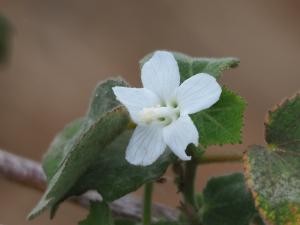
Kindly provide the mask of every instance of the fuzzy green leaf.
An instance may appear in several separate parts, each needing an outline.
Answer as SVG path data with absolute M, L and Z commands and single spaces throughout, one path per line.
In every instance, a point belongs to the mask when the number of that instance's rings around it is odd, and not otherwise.
M 119 78 L 114 80 L 107 80 L 98 84 L 92 95 L 89 109 L 86 117 L 78 119 L 74 121 L 69 124 L 60 132 L 56 136 L 52 142 L 47 152 L 44 157 L 43 164 L 43 168 L 47 176 L 48 180 L 50 180 L 70 150 L 72 149 L 73 141 L 77 141 L 77 140 L 93 123 L 95 121 L 107 112 L 112 110 L 117 107 L 122 105 L 116 100 L 114 95 L 112 91 L 112 87 L 117 86 L 128 86 L 126 82 Z
M 80 222 L 79 221 L 79 225 L 114 225 L 114 224 L 111 212 L 109 206 L 104 202 L 92 202 L 90 208 L 90 212 L 86 219 Z
M 97 190 L 102 196 L 105 201 L 112 201 L 126 194 L 135 190 L 146 182 L 154 180 L 158 178 L 164 173 L 170 162 L 174 159 L 173 155 L 166 151 L 155 163 L 148 167 L 133 166 L 125 160 L 125 151 L 132 133 L 132 131 L 127 129 L 129 118 L 127 111 L 117 103 L 112 104 L 112 101 L 116 101 L 114 96 L 110 94 L 111 88 L 117 84 L 120 86 L 121 81 L 106 81 L 98 86 L 93 96 L 94 100 L 91 101 L 91 107 L 85 118 L 76 121 L 66 126 L 64 130 L 58 134 L 45 157 L 43 167 L 48 177 L 49 183 L 47 190 L 39 204 L 28 217 L 33 218 L 47 208 L 51 208 L 52 217 L 60 202 L 69 197 L 75 195 L 79 195 L 89 190 Z M 114 97 L 107 104 L 101 99 L 109 96 Z
M 253 218 L 257 214 L 251 194 L 247 189 L 245 183 L 244 177 L 241 173 L 236 173 L 231 175 L 213 178 L 209 180 L 206 187 L 205 187 L 201 201 L 201 214 L 203 225 L 249 225 Z
M 70 139 L 81 134 L 81 129 L 84 122 L 84 118 L 80 119 L 78 119 L 72 122 L 65 127 L 62 131 L 58 133 L 52 142 L 47 153 L 45 154 L 42 166 L 49 182 L 59 167 L 60 164 L 67 154 L 70 149 L 71 148 L 66 146 L 71 144 Z M 74 140 L 76 139 L 75 137 Z
M 245 172 L 247 179 L 247 183 L 253 194 L 257 208 L 258 208 L 261 215 L 267 224 L 278 225 L 296 225 L 300 224 L 300 164 L 300 152 L 289 151 L 280 149 L 269 149 L 262 146 L 252 146 L 246 153 L 244 158 Z
M 300 152 L 300 96 L 299 94 L 294 97 L 285 101 L 275 109 L 269 112 L 268 122 L 265 124 L 266 128 L 266 141 L 274 147 L 282 148 L 288 150 Z
M 268 143 L 268 147 L 258 146 L 252 146 L 245 154 L 244 160 L 247 183 L 253 194 L 257 206 L 262 217 L 268 224 L 277 225 L 296 225 L 300 224 L 300 145 L 300 126 L 299 121 L 300 117 L 300 98 L 297 94 L 296 96 L 285 101 L 275 109 L 269 113 L 268 121 L 265 125 L 266 129 L 266 140 Z
M 176 52 L 172 52 L 178 64 L 181 77 L 181 82 L 182 82 L 192 76 L 199 73 L 207 73 L 213 76 L 217 79 L 221 77 L 222 73 L 223 72 L 228 69 L 237 67 L 239 64 L 239 59 L 230 57 L 224 58 L 203 58 L 193 57 L 180 53 Z M 150 59 L 150 57 L 154 54 L 152 53 L 151 53 L 147 55 L 139 62 L 141 66 Z
M 29 218 L 32 218 L 50 206 L 53 215 L 54 212 L 59 203 L 68 197 L 74 195 L 81 194 L 90 189 L 95 189 L 84 183 L 78 183 L 79 180 L 86 176 L 89 171 L 89 168 L 96 162 L 99 152 L 112 142 L 115 137 L 122 133 L 126 127 L 129 121 L 128 112 L 120 108 L 107 113 L 100 118 L 100 119 L 87 129 L 83 129 L 83 132 L 75 139 L 70 141 L 71 145 L 65 145 L 69 148 L 68 153 L 56 172 L 48 183 L 48 187 L 38 206 L 31 212 Z
M 199 132 L 200 139 L 199 142 L 205 147 L 212 145 L 232 144 L 236 144 L 241 142 L 243 122 L 243 116 L 246 105 L 245 101 L 240 97 L 234 93 L 225 88 L 224 87 L 219 101 L 209 109 L 201 111 L 197 113 L 192 115 L 191 117 Z

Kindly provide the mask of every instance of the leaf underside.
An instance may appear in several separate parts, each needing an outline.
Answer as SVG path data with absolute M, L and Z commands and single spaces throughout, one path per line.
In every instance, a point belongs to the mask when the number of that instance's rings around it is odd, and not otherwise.
M 300 116 L 300 97 L 298 95 L 282 103 L 278 108 L 270 112 L 268 120 L 266 124 L 266 141 L 270 144 L 266 147 L 256 145 L 249 148 L 244 157 L 245 171 L 247 179 L 247 183 L 252 192 L 257 207 L 261 215 L 267 224 L 276 225 L 300 225 L 300 150 L 299 146 L 300 132 L 300 126 L 299 122 Z
M 185 54 L 180 53 L 176 52 L 172 52 L 178 64 L 181 78 L 181 82 L 182 82 L 192 76 L 199 73 L 207 73 L 213 76 L 217 79 L 219 79 L 224 71 L 228 69 L 234 68 L 238 66 L 240 62 L 239 59 L 233 57 L 219 58 L 206 58 L 192 57 Z M 150 59 L 153 54 L 154 53 L 151 53 L 147 55 L 139 62 L 141 66 Z

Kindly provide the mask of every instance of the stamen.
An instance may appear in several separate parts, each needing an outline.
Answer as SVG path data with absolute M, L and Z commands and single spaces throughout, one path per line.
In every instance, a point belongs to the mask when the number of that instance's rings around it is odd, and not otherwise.
M 175 108 L 170 106 L 160 106 L 145 108 L 142 110 L 141 110 L 139 114 L 140 118 L 141 121 L 147 124 L 153 123 L 157 123 L 161 124 L 165 126 L 171 123 L 172 121 L 177 120 L 180 115 L 180 112 L 177 106 L 177 104 Z

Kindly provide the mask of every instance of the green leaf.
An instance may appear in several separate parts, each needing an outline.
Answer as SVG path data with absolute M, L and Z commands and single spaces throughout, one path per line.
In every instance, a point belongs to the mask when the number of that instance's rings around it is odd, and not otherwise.
M 245 154 L 244 161 L 245 172 L 247 179 L 247 183 L 253 194 L 257 206 L 262 217 L 266 223 L 276 225 L 293 225 L 300 224 L 300 145 L 300 126 L 299 121 L 300 117 L 300 98 L 298 95 L 284 102 L 275 109 L 269 113 L 268 121 L 265 125 L 266 131 L 266 140 L 269 147 L 257 146 L 252 146 Z
M 237 67 L 239 64 L 239 59 L 230 57 L 222 58 L 203 58 L 193 57 L 180 53 L 176 52 L 172 52 L 178 64 L 181 77 L 181 82 L 182 82 L 187 79 L 193 75 L 200 73 L 207 73 L 213 76 L 217 79 L 221 77 L 222 73 L 223 72 L 228 69 Z M 147 55 L 139 62 L 141 66 L 150 59 L 153 54 L 154 53 L 151 53 Z
M 233 144 L 241 143 L 243 122 L 243 116 L 246 105 L 245 101 L 240 97 L 233 92 L 225 88 L 224 87 L 219 101 L 214 105 L 210 108 L 199 112 L 192 115 L 191 117 L 199 132 L 200 139 L 199 142 L 205 147 L 212 145 Z
M 247 189 L 245 183 L 244 177 L 241 173 L 236 173 L 231 175 L 213 178 L 208 181 L 207 185 L 204 190 L 203 195 L 201 199 L 201 214 L 203 225 L 249 225 L 253 218 L 256 214 L 256 210 L 254 206 L 254 202 L 251 196 L 251 194 Z
M 80 222 L 79 221 L 79 225 L 114 225 L 113 219 L 111 213 L 109 206 L 104 202 L 92 202 L 90 208 L 90 212 L 86 219 Z
M 127 82 L 126 82 L 121 78 L 119 78 L 115 80 L 107 80 L 98 84 L 92 95 L 89 109 L 87 115 L 88 118 L 92 120 L 97 120 L 100 116 L 108 111 L 117 107 L 121 106 L 120 102 L 116 100 L 115 96 L 112 90 L 113 87 L 118 86 L 128 86 Z
M 92 125 L 94 121 L 101 117 L 105 113 L 122 105 L 116 100 L 112 91 L 112 87 L 117 86 L 128 86 L 128 84 L 120 78 L 113 80 L 107 80 L 98 84 L 92 95 L 89 109 L 86 117 L 78 119 L 74 121 L 69 124 L 60 132 L 56 136 L 52 142 L 47 152 L 44 157 L 43 164 L 43 168 L 47 176 L 48 180 L 50 180 L 70 150 L 72 149 L 73 141 L 77 141 L 77 140 L 88 127 Z
M 246 153 L 244 158 L 245 170 L 245 174 L 247 178 L 247 183 L 252 192 L 256 205 L 259 210 L 260 214 L 267 224 L 274 225 L 300 225 L 300 165 L 300 153 L 295 151 L 291 151 L 280 149 L 269 149 L 262 146 L 252 146 Z
M 109 112 L 104 115 L 87 130 L 83 129 L 84 132 L 75 140 L 71 140 L 71 144 L 66 146 L 71 148 L 57 171 L 50 181 L 47 190 L 36 208 L 32 212 L 28 218 L 32 218 L 37 215 L 46 208 L 51 207 L 52 215 L 60 202 L 70 196 L 81 194 L 90 189 L 95 189 L 94 187 L 90 187 L 88 183 L 78 183 L 78 181 L 88 173 L 92 165 L 97 162 L 97 156 L 101 150 L 111 143 L 116 136 L 126 129 L 129 119 L 127 111 L 121 108 L 118 108 L 113 111 Z
M 296 151 L 300 152 L 300 124 L 299 126 L 300 120 L 300 95 L 298 94 L 292 98 L 287 100 L 280 105 L 274 110 L 269 112 L 268 122 L 265 124 L 266 128 L 266 141 L 274 147 L 282 148 L 287 150 Z
M 112 101 L 116 101 L 114 96 L 109 93 L 117 83 L 120 87 L 121 81 L 106 81 L 98 86 L 93 96 L 94 100 L 91 101 L 91 107 L 85 118 L 76 121 L 68 125 L 63 131 L 58 134 L 45 157 L 43 167 L 48 177 L 49 183 L 47 190 L 37 207 L 30 213 L 29 218 L 33 218 L 47 208 L 51 208 L 51 216 L 53 216 L 55 211 L 60 203 L 67 198 L 74 195 L 79 195 L 89 190 L 97 190 L 102 196 L 105 201 L 112 201 L 123 196 L 128 193 L 134 191 L 146 182 L 158 179 L 165 171 L 175 157 L 171 153 L 167 151 L 153 164 L 147 167 L 134 166 L 128 163 L 125 159 L 125 151 L 130 138 L 132 134 L 132 130 L 128 130 L 129 117 L 127 111 L 118 103 L 112 104 Z M 114 97 L 106 104 L 102 98 L 109 98 L 108 96 Z
M 220 100 L 215 105 L 208 109 L 192 115 L 192 119 L 198 129 L 200 136 L 199 142 L 205 147 L 212 145 L 234 144 L 241 143 L 241 132 L 243 125 L 243 115 L 246 105 L 245 101 L 238 95 L 224 87 Z M 198 73 L 207 73 L 217 78 L 220 78 L 222 73 L 227 69 L 234 68 L 239 65 L 239 60 L 235 58 L 194 58 L 181 53 L 173 52 L 174 57 L 177 61 L 180 70 L 181 82 Z M 154 54 L 152 53 L 144 57 L 140 62 L 141 67 Z
M 43 162 L 43 169 L 47 177 L 47 179 L 49 182 L 59 167 L 61 162 L 66 156 L 67 155 L 70 148 L 66 145 L 71 145 L 70 140 L 72 138 L 81 134 L 81 129 L 84 122 L 84 118 L 82 118 L 74 121 L 69 124 L 60 132 L 57 135 L 52 142 L 47 153 L 45 154 Z

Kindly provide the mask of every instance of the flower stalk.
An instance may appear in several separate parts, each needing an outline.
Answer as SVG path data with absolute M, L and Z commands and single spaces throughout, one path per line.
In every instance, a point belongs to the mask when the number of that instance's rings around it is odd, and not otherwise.
M 150 183 L 146 183 L 144 187 L 144 197 L 143 214 L 143 225 L 149 225 L 151 224 L 152 210 L 152 200 L 153 186 L 153 182 L 148 182 Z
M 197 172 L 197 162 L 193 161 L 195 160 L 191 160 L 185 163 L 185 165 L 184 185 L 183 186 L 183 195 L 185 204 L 192 206 L 192 208 L 196 210 L 198 209 L 198 205 L 196 200 L 195 183 Z

